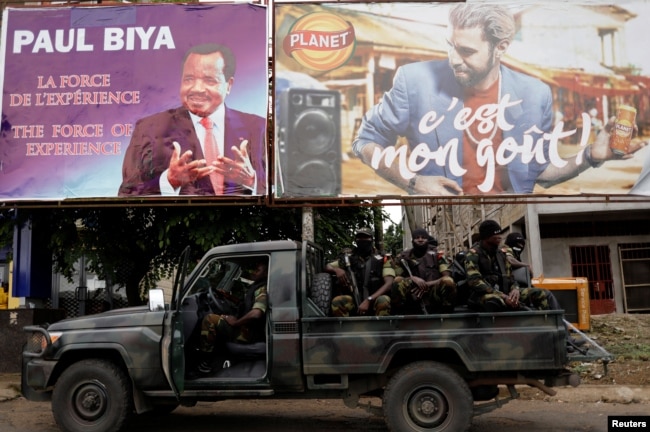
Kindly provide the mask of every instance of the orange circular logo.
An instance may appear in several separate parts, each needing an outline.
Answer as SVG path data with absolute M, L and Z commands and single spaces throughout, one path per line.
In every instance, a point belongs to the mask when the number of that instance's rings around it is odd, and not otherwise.
M 283 42 L 283 48 L 286 54 L 303 66 L 313 70 L 326 71 L 335 69 L 346 63 L 354 53 L 355 45 L 355 37 L 353 25 L 336 15 L 324 12 L 316 12 L 304 16 L 295 22 Z

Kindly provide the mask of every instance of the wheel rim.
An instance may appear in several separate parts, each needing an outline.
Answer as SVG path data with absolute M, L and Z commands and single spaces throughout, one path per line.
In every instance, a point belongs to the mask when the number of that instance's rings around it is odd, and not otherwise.
M 432 387 L 419 387 L 409 394 L 404 407 L 406 411 L 407 417 L 412 423 L 422 428 L 429 429 L 443 424 L 447 419 L 449 415 L 449 404 L 444 394 L 437 389 Z
M 77 416 L 84 421 L 94 421 L 102 417 L 106 412 L 108 404 L 108 398 L 106 389 L 99 381 L 93 381 L 80 384 L 74 392 L 72 401 L 74 410 Z

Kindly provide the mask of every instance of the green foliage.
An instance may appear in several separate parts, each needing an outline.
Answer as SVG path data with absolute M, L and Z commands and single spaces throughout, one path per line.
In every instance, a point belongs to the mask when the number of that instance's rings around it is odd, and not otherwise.
M 189 245 L 192 251 L 191 262 L 197 262 L 208 249 L 220 244 L 288 238 L 294 236 L 300 220 L 296 209 L 284 209 L 274 212 L 265 207 L 246 206 L 230 207 L 220 206 L 180 207 L 147 207 L 104 209 L 90 212 L 83 222 L 85 238 L 84 244 L 93 248 L 88 252 L 97 256 L 92 261 L 94 269 L 100 276 L 113 275 L 112 282 L 126 286 L 130 303 L 135 303 L 140 296 L 139 288 L 147 290 L 163 277 L 170 277 L 177 259 L 183 249 Z
M 388 228 L 384 236 L 384 242 L 385 252 L 393 254 L 393 257 L 403 250 L 403 230 L 401 225 L 391 224 Z
M 11 247 L 13 242 L 14 234 L 14 230 L 16 222 L 16 213 L 14 209 L 7 209 L 5 210 L 0 210 L 0 249 L 7 247 Z
M 608 347 L 609 352 L 616 357 L 622 357 L 626 359 L 639 360 L 647 361 L 650 357 L 650 343 L 643 341 L 636 342 L 632 341 L 624 341 Z
M 351 247 L 353 242 L 356 228 L 364 226 L 372 227 L 373 216 L 371 208 L 365 207 L 317 207 L 314 212 L 315 242 L 324 248 L 327 260 L 335 258 L 342 249 L 347 247 Z
M 40 227 L 46 237 L 38 239 L 39 247 L 47 247 L 52 253 L 54 270 L 72 281 L 74 276 L 74 266 L 82 256 L 86 258 L 87 268 L 109 283 L 125 287 L 129 303 L 134 305 L 142 302 L 142 291 L 154 286 L 162 278 L 171 276 L 178 257 L 183 249 L 189 245 L 192 252 L 191 262 L 196 263 L 209 248 L 222 244 L 287 239 L 302 240 L 302 208 L 271 208 L 263 206 L 163 206 L 157 207 L 127 207 L 43 209 L 22 209 L 15 211 L 4 210 L 0 212 L 0 245 L 12 245 L 14 227 L 29 224 Z M 323 246 L 329 258 L 333 258 L 342 248 L 351 246 L 356 228 L 366 226 L 373 228 L 387 218 L 380 208 L 358 207 L 314 207 L 315 242 Z

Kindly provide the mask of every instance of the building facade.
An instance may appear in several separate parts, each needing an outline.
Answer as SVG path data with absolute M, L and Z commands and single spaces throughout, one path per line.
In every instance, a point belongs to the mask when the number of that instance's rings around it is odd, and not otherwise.
M 551 202 L 490 204 L 477 203 L 460 205 L 438 204 L 432 202 L 414 208 L 415 225 L 429 230 L 439 242 L 439 249 L 444 250 L 451 258 L 460 251 L 467 249 L 477 239 L 478 225 L 485 219 L 495 219 L 507 232 L 522 232 L 527 240 L 523 260 L 532 264 L 535 277 L 556 278 L 584 277 L 588 279 L 591 314 L 618 312 L 623 313 L 650 312 L 650 203 L 641 199 L 631 199 L 627 202 L 589 202 L 587 198 L 575 198 L 572 203 L 556 203 Z M 409 230 L 405 228 L 405 245 L 410 245 Z

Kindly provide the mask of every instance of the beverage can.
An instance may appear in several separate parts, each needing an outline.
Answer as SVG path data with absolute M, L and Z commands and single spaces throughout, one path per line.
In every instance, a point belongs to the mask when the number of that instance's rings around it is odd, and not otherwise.
M 626 105 L 619 105 L 616 110 L 616 117 L 613 129 L 610 136 L 610 148 L 612 152 L 618 155 L 624 155 L 628 153 L 630 144 L 634 130 L 636 115 L 636 110 L 634 107 Z

